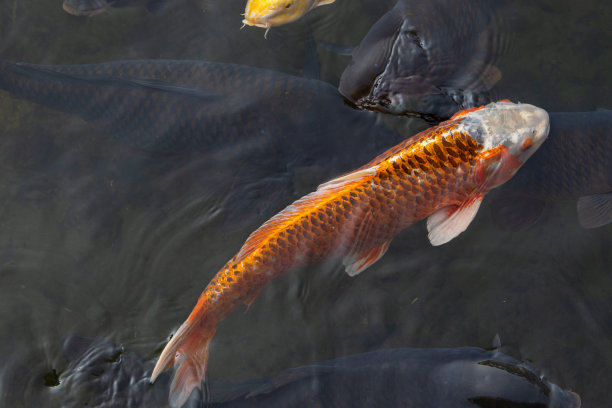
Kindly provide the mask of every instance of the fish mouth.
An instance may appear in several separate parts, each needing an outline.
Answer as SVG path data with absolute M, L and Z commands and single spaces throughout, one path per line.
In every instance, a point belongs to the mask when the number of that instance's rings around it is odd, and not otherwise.
M 254 20 L 252 19 L 246 18 L 242 20 L 242 23 L 249 26 L 253 26 L 258 27 L 265 28 L 267 29 L 271 27 L 271 23 L 265 20 L 261 19 Z
M 272 20 L 277 16 L 282 14 L 284 10 L 273 10 L 256 13 L 248 10 L 245 13 L 245 17 L 242 22 L 247 25 L 259 27 L 268 29 L 275 25 L 281 25 L 287 22 L 280 22 L 273 23 Z

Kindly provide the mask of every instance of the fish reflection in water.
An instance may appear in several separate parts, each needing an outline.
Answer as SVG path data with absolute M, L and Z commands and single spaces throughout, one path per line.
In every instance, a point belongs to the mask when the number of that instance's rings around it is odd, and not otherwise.
M 239 304 L 250 305 L 269 282 L 292 269 L 335 257 L 342 259 L 346 272 L 351 276 L 361 273 L 384 255 L 394 237 L 403 229 L 420 220 L 428 218 L 429 241 L 434 245 L 441 245 L 451 240 L 465 230 L 475 216 L 485 194 L 491 189 L 507 181 L 546 139 L 548 132 L 548 116 L 546 112 L 531 105 L 498 102 L 473 110 L 458 113 L 453 119 L 422 132 L 392 148 L 357 170 L 323 184 L 314 192 L 295 202 L 252 233 L 237 254 L 223 266 L 203 291 L 194 309 L 163 350 L 151 377 L 153 382 L 165 368 L 175 367 L 175 373 L 170 392 L 170 404 L 175 407 L 181 406 L 205 378 L 210 343 L 220 322 Z
M 448 118 L 458 109 L 479 105 L 488 101 L 485 91 L 501 78 L 501 73 L 492 65 L 501 50 L 501 36 L 495 22 L 494 13 L 486 1 L 450 0 L 399 0 L 396 5 L 372 27 L 354 54 L 340 81 L 339 90 L 349 100 L 358 106 L 398 114 L 415 113 L 436 118 Z
M 167 0 L 64 0 L 63 4 L 63 8 L 67 13 L 78 16 L 94 16 L 103 13 L 108 7 L 136 7 L 141 6 L 146 8 L 151 14 L 158 15 L 163 14 L 167 7 Z
M 241 197 L 246 189 L 266 180 L 266 190 L 285 191 L 292 171 L 301 166 L 318 166 L 329 176 L 347 171 L 367 161 L 375 154 L 400 141 L 402 137 L 376 121 L 375 116 L 365 112 L 359 112 L 345 105 L 336 88 L 324 82 L 241 65 L 209 62 L 164 60 L 135 60 L 98 64 L 63 66 L 48 66 L 0 61 L 0 87 L 19 97 L 59 110 L 78 115 L 110 135 L 134 147 L 163 154 L 196 151 L 215 154 L 216 163 L 223 159 L 238 176 L 234 196 Z M 241 207 L 242 200 L 227 199 L 235 221 L 244 216 L 248 222 L 250 208 Z
M 285 370 L 269 377 L 236 383 L 209 381 L 205 398 L 207 407 L 310 407 L 317 406 L 334 407 L 413 406 L 423 408 L 451 407 L 456 408 L 522 407 L 578 408 L 582 405 L 577 394 L 564 390 L 540 376 L 533 367 L 497 351 L 488 351 L 473 347 L 419 349 L 391 349 L 359 354 Z M 64 342 L 62 353 L 69 366 L 60 374 L 58 388 L 65 391 L 58 394 L 63 399 L 62 406 L 117 407 L 137 406 L 162 407 L 167 405 L 168 378 L 164 375 L 153 387 L 148 384 L 150 369 L 146 360 L 121 346 L 115 345 L 104 339 L 92 340 L 73 335 Z
M 538 218 L 547 202 L 563 199 L 577 199 L 578 219 L 583 227 L 598 227 L 612 222 L 612 121 L 612 111 L 601 110 L 592 112 L 550 113 L 550 131 L 548 140 L 539 150 L 535 158 L 528 162 L 516 176 L 494 193 L 492 209 L 495 219 L 504 219 L 503 225 L 519 226 L 531 223 Z

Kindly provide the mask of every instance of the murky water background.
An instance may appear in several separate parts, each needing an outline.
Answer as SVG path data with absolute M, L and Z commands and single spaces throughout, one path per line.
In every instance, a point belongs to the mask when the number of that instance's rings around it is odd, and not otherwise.
M 249 225 L 234 229 L 221 203 L 231 189 L 234 172 L 213 155 L 155 156 L 123 145 L 79 118 L 34 105 L 0 92 L 0 353 L 0 405 L 13 407 L 60 406 L 72 391 L 54 383 L 50 372 L 63 373 L 67 364 L 60 352 L 64 338 L 73 333 L 120 343 L 144 357 L 152 367 L 165 340 L 187 316 L 204 286 L 262 221 L 321 182 L 324 169 L 313 168 L 297 173 L 292 191 L 269 192 L 280 196 L 276 204 L 262 208 Z M 213 380 L 236 381 L 270 374 L 282 369 L 351 354 L 392 347 L 428 347 L 489 346 L 498 333 L 506 353 L 531 362 L 552 381 L 581 395 L 584 407 L 601 407 L 609 404 L 609 379 L 612 375 L 612 226 L 585 231 L 577 222 L 574 200 L 548 203 L 542 218 L 528 229 L 504 230 L 490 215 L 490 200 L 485 199 L 477 218 L 464 234 L 443 247 L 430 247 L 423 223 L 401 232 L 382 259 L 362 275 L 350 279 L 335 261 L 293 272 L 269 285 L 245 315 L 239 308 L 221 323 L 212 344 L 207 376 Z M 163 17 L 154 17 L 141 8 L 115 9 L 94 18 L 77 18 L 62 12 L 60 0 L 0 0 L 0 58 L 20 61 L 61 64 L 144 58 L 197 59 L 241 63 L 301 75 L 311 63 L 304 21 L 270 31 L 266 41 L 262 29 L 239 29 L 244 0 L 174 0 Z M 612 5 L 599 1 L 578 2 L 541 0 L 508 2 L 505 14 L 509 25 L 507 54 L 497 63 L 504 76 L 494 91 L 500 97 L 534 104 L 551 111 L 587 111 L 612 107 Z M 355 46 L 384 10 L 385 2 L 338 0 L 336 5 L 318 8 L 307 17 L 316 40 Z M 335 84 L 349 58 L 318 48 L 321 78 Z M 409 135 L 427 126 L 417 119 L 385 118 Z M 351 142 L 350 133 L 331 136 Z

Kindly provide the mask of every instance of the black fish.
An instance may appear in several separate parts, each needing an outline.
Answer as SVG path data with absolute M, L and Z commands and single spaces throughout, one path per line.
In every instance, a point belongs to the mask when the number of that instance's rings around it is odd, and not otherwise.
M 355 111 L 344 104 L 336 89 L 325 82 L 297 77 L 273 71 L 233 64 L 195 61 L 161 60 L 134 60 L 98 64 L 59 66 L 39 65 L 0 61 L 0 87 L 19 97 L 59 110 L 79 115 L 118 139 L 141 149 L 166 153 L 189 150 L 209 151 L 228 147 L 269 154 L 271 150 L 294 151 L 309 155 L 309 146 L 322 153 L 337 140 L 344 149 L 333 149 L 332 154 L 352 148 L 345 142 L 350 141 L 362 147 L 378 145 L 383 149 L 398 138 L 377 122 L 374 116 Z M 363 153 L 364 157 L 373 155 L 371 150 Z
M 235 383 L 207 382 L 207 407 L 375 407 L 464 408 L 517 408 L 576 408 L 582 405 L 577 394 L 562 389 L 543 378 L 532 367 L 498 351 L 487 351 L 472 347 L 451 349 L 392 349 L 360 354 L 286 370 L 267 378 Z M 54 386 L 66 390 L 56 394 L 77 406 L 108 407 L 146 406 L 151 407 L 166 406 L 167 400 L 168 377 L 164 375 L 152 386 L 148 383 L 149 363 L 135 354 L 104 340 L 91 340 L 72 335 L 65 343 L 63 353 L 68 362 L 66 370 L 60 373 Z M 185 406 L 196 405 L 193 397 Z
M 582 227 L 591 228 L 601 226 L 612 222 L 612 111 L 608 110 L 568 113 L 550 113 L 550 130 L 548 139 L 530 161 L 509 182 L 502 186 L 493 196 L 494 219 L 503 220 L 506 225 L 517 226 L 531 223 L 539 216 L 547 201 L 562 199 L 578 199 L 578 217 Z
M 19 97 L 59 110 L 78 115 L 123 142 L 146 151 L 166 154 L 171 153 L 196 151 L 215 154 L 216 162 L 223 160 L 237 176 L 234 192 L 227 200 L 231 216 L 249 218 L 249 212 L 258 210 L 248 200 L 249 195 L 264 196 L 269 204 L 271 198 L 260 190 L 285 191 L 292 170 L 304 166 L 317 166 L 325 171 L 317 180 L 347 171 L 399 141 L 403 138 L 377 122 L 375 115 L 357 111 L 344 104 L 343 98 L 334 87 L 324 82 L 241 65 L 195 61 L 155 60 L 136 60 L 85 65 L 51 66 L 0 61 L 0 87 Z
M 498 69 L 492 66 L 502 47 L 497 24 L 493 12 L 486 1 L 456 0 L 399 0 L 396 5 L 373 26 L 361 43 L 340 79 L 339 91 L 349 100 L 360 107 L 398 114 L 412 113 L 435 119 L 447 118 L 459 109 L 483 104 L 489 100 L 484 92 L 502 77 Z
M 64 0 L 63 5 L 63 9 L 70 14 L 78 16 L 94 16 L 102 13 L 109 7 L 131 7 L 144 6 L 151 13 L 155 15 L 162 15 L 167 7 L 166 0 Z

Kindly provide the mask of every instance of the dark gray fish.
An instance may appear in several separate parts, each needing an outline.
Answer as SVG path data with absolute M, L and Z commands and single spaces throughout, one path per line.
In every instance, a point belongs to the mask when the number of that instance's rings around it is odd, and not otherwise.
M 108 7 L 136 7 L 141 6 L 146 8 L 151 13 L 158 16 L 163 14 L 167 7 L 166 0 L 64 0 L 63 4 L 63 8 L 67 13 L 78 16 L 94 16 L 103 13 Z
M 88 65 L 52 66 L 0 61 L 0 87 L 19 97 L 59 110 L 78 115 L 122 142 L 145 151 L 166 154 L 197 151 L 214 154 L 216 163 L 223 163 L 238 176 L 226 207 L 236 221 L 236 228 L 241 228 L 238 218 L 250 219 L 250 211 L 258 211 L 250 197 L 267 203 L 271 201 L 270 192 L 287 191 L 292 172 L 297 168 L 315 166 L 324 170 L 320 177 L 325 178 L 351 170 L 404 138 L 376 121 L 375 115 L 355 110 L 345 104 L 342 97 L 334 87 L 324 82 L 241 65 L 196 61 L 156 60 L 135 60 Z
M 60 66 L 40 65 L 0 61 L 0 87 L 17 96 L 59 110 L 78 115 L 125 143 L 144 150 L 166 153 L 194 150 L 206 152 L 228 148 L 228 154 L 236 154 L 239 149 L 247 149 L 250 154 L 294 151 L 309 156 L 315 151 L 328 156 L 336 156 L 338 152 L 350 153 L 352 144 L 361 145 L 355 152 L 379 145 L 381 149 L 388 146 L 399 137 L 377 122 L 375 116 L 357 112 L 345 105 L 336 89 L 324 82 L 241 65 L 198 61 L 158 60 L 135 60 L 97 64 Z M 373 154 L 371 150 L 361 153 L 365 159 Z M 340 145 L 333 146 L 335 139 Z
M 578 199 L 578 217 L 582 226 L 586 228 L 598 227 L 612 222 L 612 110 L 601 110 L 590 112 L 564 113 L 550 113 L 550 130 L 548 139 L 530 161 L 509 182 L 504 185 L 493 195 L 492 204 L 495 218 L 510 226 L 519 226 L 529 224 L 537 219 L 548 201 L 563 199 Z
M 492 65 L 501 51 L 500 27 L 487 0 L 399 0 L 396 5 L 373 26 L 361 43 L 341 78 L 339 90 L 346 98 L 359 107 L 397 114 L 416 114 L 435 119 L 447 118 L 460 109 L 480 105 L 489 101 L 485 91 L 501 78 L 501 73 Z
M 267 378 L 236 383 L 207 382 L 206 407 L 369 407 L 373 406 L 435 408 L 518 408 L 578 408 L 582 404 L 577 394 L 562 389 L 540 376 L 533 367 L 497 351 L 487 351 L 477 348 L 466 347 L 453 349 L 392 349 L 360 354 L 286 370 Z M 58 394 L 72 403 L 64 406 L 117 407 L 137 406 L 160 407 L 167 404 L 168 377 L 164 375 L 153 385 L 148 384 L 149 363 L 135 354 L 104 340 L 92 340 L 72 336 L 65 341 L 63 354 L 68 363 L 66 370 L 59 374 L 57 387 L 63 391 Z M 193 397 L 185 406 L 199 406 Z

